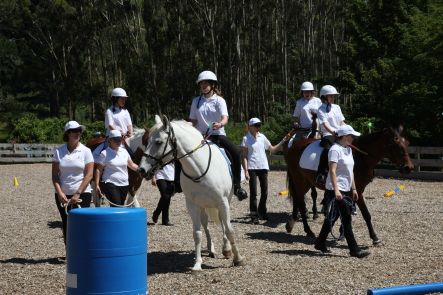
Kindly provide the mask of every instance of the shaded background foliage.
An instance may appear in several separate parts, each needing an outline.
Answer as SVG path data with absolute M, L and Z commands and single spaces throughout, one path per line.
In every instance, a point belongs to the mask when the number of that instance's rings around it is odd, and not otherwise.
M 95 130 L 101 129 L 104 111 L 110 102 L 109 94 L 113 87 L 124 87 L 130 96 L 128 103 L 135 125 L 148 125 L 155 114 L 161 112 L 172 118 L 187 118 L 192 97 L 199 93 L 194 80 L 200 71 L 210 69 L 217 73 L 223 94 L 227 101 L 232 124 L 227 133 L 236 141 L 241 139 L 247 118 L 259 116 L 265 123 L 263 132 L 275 143 L 290 129 L 291 115 L 302 81 L 311 80 L 318 89 L 326 83 L 337 87 L 341 94 L 338 101 L 348 121 L 358 130 L 368 132 L 368 121 L 374 124 L 373 131 L 389 124 L 404 123 L 414 145 L 441 145 L 443 138 L 442 69 L 443 43 L 443 4 L 437 0 L 348 0 L 281 0 L 277 1 L 227 0 L 121 0 L 105 1 L 41 0 L 5 0 L 0 3 L 0 140 L 16 139 L 22 142 L 59 142 L 60 132 L 66 119 L 75 119 Z

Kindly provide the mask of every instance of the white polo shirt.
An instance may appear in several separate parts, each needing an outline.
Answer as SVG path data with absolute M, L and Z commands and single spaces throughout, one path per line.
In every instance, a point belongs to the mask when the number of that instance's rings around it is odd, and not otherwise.
M 313 120 L 312 119 L 312 113 L 317 113 L 318 109 L 322 104 L 321 100 L 317 97 L 313 97 L 308 100 L 304 98 L 297 99 L 296 106 L 293 113 L 293 117 L 298 118 L 299 118 L 301 128 L 311 128 Z
M 268 150 L 271 144 L 264 134 L 258 132 L 255 138 L 249 131 L 243 138 L 241 145 L 242 147 L 246 147 L 248 150 L 247 161 L 248 159 L 248 170 L 253 170 L 264 169 L 269 170 L 269 166 L 265 151 Z
M 175 175 L 175 167 L 174 163 L 170 163 L 162 168 L 155 173 L 155 177 L 157 180 L 162 179 L 169 181 L 174 181 Z
M 84 144 L 79 143 L 79 145 L 70 153 L 67 147 L 67 144 L 64 144 L 54 150 L 53 161 L 59 163 L 59 175 L 61 188 L 63 192 L 67 195 L 72 195 L 79 189 L 80 185 L 84 178 L 84 171 L 86 164 L 94 162 L 92 154 L 90 149 L 83 145 Z M 91 188 L 89 184 L 83 192 L 91 192 Z
M 113 125 L 116 129 L 125 134 L 128 132 L 128 126 L 132 125 L 132 121 L 129 113 L 127 109 L 122 109 L 116 106 L 115 108 L 115 112 L 113 112 L 113 107 L 111 106 L 112 107 L 108 108 L 105 114 L 105 128 L 109 130 L 109 125 Z
M 131 158 L 127 151 L 124 147 L 119 147 L 117 151 L 109 147 L 104 150 L 101 153 L 98 160 L 98 163 L 104 166 L 101 181 L 107 183 L 111 183 L 117 186 L 125 186 L 129 185 L 128 178 L 128 160 Z
M 222 116 L 228 116 L 227 106 L 225 100 L 221 97 L 215 94 L 209 98 L 206 98 L 202 95 L 194 98 L 192 102 L 189 118 L 197 121 L 196 129 L 197 129 L 203 134 L 207 133 L 208 127 L 212 129 L 211 124 L 215 122 L 219 122 Z M 210 134 L 217 135 L 226 135 L 224 127 L 216 130 L 210 130 Z
M 320 130 L 323 134 L 323 136 L 332 135 L 331 133 L 326 130 L 322 124 L 326 122 L 327 122 L 332 129 L 336 130 L 345 119 L 343 115 L 340 107 L 336 104 L 331 104 L 331 108 L 329 112 L 326 112 L 326 107 L 328 106 L 324 103 L 323 103 L 318 110 L 318 117 L 320 124 Z
M 353 173 L 354 161 L 351 147 L 344 147 L 337 143 L 333 144 L 328 153 L 328 162 L 333 162 L 337 163 L 336 174 L 337 181 L 337 185 L 340 191 L 344 191 L 346 192 L 351 191 L 352 185 Z M 334 190 L 329 172 L 328 174 L 326 184 L 326 189 L 330 190 Z

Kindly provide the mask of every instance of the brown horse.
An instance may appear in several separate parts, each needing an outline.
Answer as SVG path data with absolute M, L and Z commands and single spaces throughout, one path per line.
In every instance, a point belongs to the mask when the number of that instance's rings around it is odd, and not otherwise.
M 142 129 L 134 129 L 134 135 L 128 138 L 127 148 L 131 150 L 131 155 L 132 161 L 138 165 L 140 162 L 143 155 L 148 142 L 149 134 L 149 129 L 146 128 Z M 135 198 L 136 202 L 136 194 L 142 183 L 143 177 L 139 173 L 132 170 L 128 168 L 129 184 L 129 195 L 125 203 L 126 204 L 131 204 Z M 107 139 L 103 136 L 95 137 L 89 140 L 86 145 L 93 151 L 102 143 Z M 99 199 L 94 195 L 94 202 L 96 206 L 100 206 Z M 138 206 L 138 203 L 135 203 L 135 206 Z
M 354 140 L 354 144 L 353 154 L 355 163 L 354 168 L 354 173 L 356 188 L 359 195 L 357 204 L 368 227 L 369 233 L 374 245 L 381 243 L 374 230 L 371 221 L 371 216 L 363 197 L 363 193 L 366 187 L 374 179 L 374 168 L 384 157 L 388 158 L 391 162 L 400 167 L 400 172 L 408 173 L 414 168 L 408 153 L 408 147 L 409 143 L 402 135 L 402 126 L 396 129 L 392 128 L 387 128 L 382 131 L 361 136 Z M 300 168 L 299 163 L 300 157 L 307 146 L 315 140 L 313 139 L 306 139 L 298 142 L 289 149 L 285 155 L 287 165 L 288 187 L 290 195 L 293 201 L 293 213 L 286 225 L 286 229 L 289 234 L 292 231 L 296 217 L 296 213 L 299 208 L 302 218 L 304 229 L 308 237 L 315 237 L 307 222 L 307 211 L 304 196 L 311 186 L 315 186 L 323 190 L 325 186 L 318 186 L 315 181 L 316 171 Z

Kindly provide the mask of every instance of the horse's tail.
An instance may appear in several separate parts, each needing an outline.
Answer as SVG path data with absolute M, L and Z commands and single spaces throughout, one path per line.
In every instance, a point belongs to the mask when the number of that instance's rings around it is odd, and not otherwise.
M 210 221 L 211 221 L 218 225 L 219 223 L 220 225 L 219 213 L 217 208 L 207 208 L 205 209 L 207 216 L 208 214 L 209 220 Z

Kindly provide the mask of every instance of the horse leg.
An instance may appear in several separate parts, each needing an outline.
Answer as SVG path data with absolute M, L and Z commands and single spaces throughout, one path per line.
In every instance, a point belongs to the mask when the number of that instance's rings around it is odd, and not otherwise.
M 186 201 L 187 207 L 193 223 L 193 235 L 195 247 L 195 263 L 192 269 L 193 272 L 202 271 L 201 264 L 202 266 L 201 247 L 202 234 L 201 229 L 201 208 L 198 207 L 192 203 L 188 201 Z
M 357 204 L 367 225 L 370 237 L 372 240 L 374 245 L 376 246 L 381 244 L 382 242 L 378 237 L 374 230 L 371 220 L 371 215 L 366 205 L 363 195 L 360 195 Z
M 296 203 L 295 199 L 293 197 L 292 202 L 293 207 L 292 212 L 292 214 L 287 222 L 285 226 L 287 233 L 291 233 L 293 229 L 295 221 L 298 220 L 298 216 L 299 210 Z
M 313 202 L 312 206 L 313 218 L 314 220 L 318 218 L 319 216 L 317 206 L 317 192 L 315 186 L 311 187 L 311 197 Z
M 226 235 L 226 230 L 222 222 L 221 225 L 220 223 L 222 229 L 223 235 L 223 246 L 222 253 L 225 258 L 228 259 L 232 257 L 232 248 L 230 243 Z M 221 221 L 221 218 L 220 219 Z
M 200 215 L 202 225 L 206 235 L 207 243 L 207 248 L 209 253 L 209 257 L 214 258 L 216 258 L 215 248 L 208 228 L 208 215 L 207 215 L 205 210 L 201 210 L 201 217 Z
M 299 207 L 302 218 L 302 219 L 304 230 L 307 236 L 311 238 L 315 238 L 316 237 L 315 235 L 310 228 L 307 219 L 307 213 L 306 204 L 304 198 L 298 198 L 298 207 Z
M 224 227 L 227 238 L 231 244 L 232 250 L 234 256 L 233 261 L 234 266 L 242 266 L 246 264 L 245 261 L 244 257 L 242 257 L 239 253 L 237 246 L 235 242 L 235 236 L 233 228 L 231 224 L 230 219 L 229 205 L 227 199 L 226 200 L 218 209 L 219 209 L 219 216 L 222 223 Z

